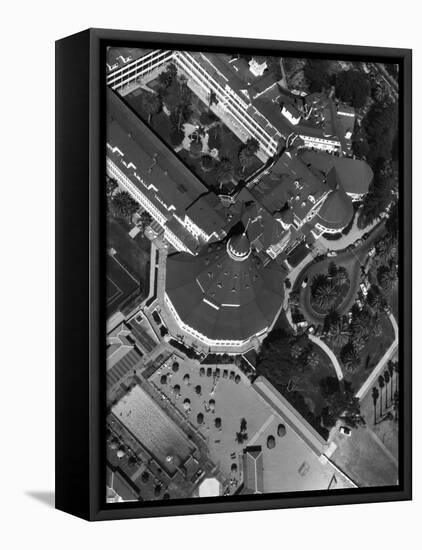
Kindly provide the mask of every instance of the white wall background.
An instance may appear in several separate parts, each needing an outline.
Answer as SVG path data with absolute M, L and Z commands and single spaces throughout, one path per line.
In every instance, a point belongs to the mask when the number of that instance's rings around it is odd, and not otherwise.
M 416 548 L 422 512 L 420 496 L 421 475 L 415 468 L 415 502 L 187 517 L 89 524 L 56 511 L 41 501 L 50 500 L 54 482 L 53 445 L 54 294 L 54 40 L 89 27 L 101 27 L 293 40 L 403 47 L 414 49 L 414 128 L 421 128 L 421 30 L 417 4 L 411 0 L 375 2 L 356 0 L 336 3 L 325 0 L 303 0 L 296 2 L 273 0 L 230 2 L 226 0 L 190 1 L 73 0 L 69 1 L 9 1 L 3 5 L 0 38 L 1 101 L 0 106 L 1 172 L 0 256 L 1 392 L 0 449 L 0 519 L 3 548 L 110 548 L 261 548 L 351 548 Z M 422 226 L 416 212 L 414 225 L 415 311 L 421 310 L 422 302 L 418 286 L 421 263 L 418 245 L 422 236 Z M 421 204 L 420 135 L 415 132 L 414 205 Z M 415 402 L 415 466 L 421 461 L 420 402 Z M 418 348 L 416 344 L 414 367 L 415 394 L 421 387 Z M 415 341 L 422 323 L 415 317 Z

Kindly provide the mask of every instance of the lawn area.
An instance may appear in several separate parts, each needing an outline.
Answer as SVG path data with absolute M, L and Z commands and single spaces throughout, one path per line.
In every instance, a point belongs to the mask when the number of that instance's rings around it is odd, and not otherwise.
M 327 258 L 319 262 L 313 263 L 296 279 L 295 288 L 300 288 L 300 308 L 302 313 L 308 322 L 318 325 L 322 325 L 327 312 L 322 311 L 315 308 L 312 302 L 311 290 L 313 277 L 319 274 L 326 274 L 330 263 L 334 262 L 339 267 L 344 267 L 347 272 L 349 280 L 348 284 L 343 286 L 344 288 L 336 302 L 335 309 L 341 315 L 347 314 L 354 302 L 359 288 L 360 278 L 360 266 L 359 259 L 353 251 L 349 251 L 334 258 Z M 307 277 L 308 283 L 305 289 L 298 285 Z
M 320 385 L 320 381 L 325 378 L 330 376 L 335 378 L 336 374 L 334 368 L 329 357 L 319 346 L 315 345 L 313 349 L 317 353 L 319 360 L 319 365 L 316 367 L 305 372 L 298 385 L 297 391 L 302 394 L 309 409 L 316 417 L 320 416 L 322 410 L 326 404 L 321 392 Z M 284 395 L 288 400 L 288 392 Z
M 390 303 L 392 311 L 393 314 L 397 321 L 399 320 L 399 291 L 398 284 L 397 286 L 392 292 L 390 296 Z
M 315 299 L 312 295 L 312 291 L 310 294 L 310 300 L 311 306 L 315 312 L 321 315 L 327 315 L 331 309 L 336 311 L 341 308 L 342 304 L 350 289 L 350 281 L 343 284 L 338 286 L 336 290 L 337 290 L 336 298 L 332 305 L 328 309 L 324 309 L 317 304 Z
M 331 459 L 356 482 L 361 486 L 374 486 L 393 485 L 397 483 L 398 475 L 398 423 L 394 419 L 380 421 L 377 415 L 377 424 L 374 426 L 374 411 L 371 388 L 361 401 L 361 412 L 365 419 L 367 425 L 353 430 L 351 437 L 346 437 L 338 432 L 334 440 L 338 447 Z M 379 401 L 376 409 L 379 411 Z
M 327 431 L 321 424 L 321 415 L 322 411 L 326 405 L 326 403 L 321 391 L 320 381 L 328 377 L 332 377 L 336 378 L 335 370 L 330 359 L 326 354 L 319 346 L 315 345 L 313 349 L 319 357 L 319 363 L 317 367 L 307 369 L 299 378 L 295 385 L 294 390 L 290 392 L 285 388 L 282 389 L 281 393 L 298 411 L 325 439 L 328 435 Z
M 398 476 L 398 468 L 395 462 L 380 444 L 378 438 L 375 438 L 372 430 L 365 427 L 359 427 L 352 431 L 351 437 L 347 437 L 341 434 L 337 435 L 335 442 L 338 446 L 331 459 L 334 463 L 362 487 L 368 487 L 392 485 L 397 484 Z
M 345 372 L 345 378 L 349 380 L 352 384 L 353 388 L 357 391 L 372 371 L 394 340 L 394 332 L 390 319 L 386 317 L 381 320 L 382 328 L 382 334 L 378 337 L 371 336 L 365 347 L 360 353 L 362 360 L 361 367 L 357 371 L 352 374 Z
M 360 353 L 361 361 L 361 366 L 355 372 L 351 373 L 344 368 L 340 359 L 340 355 L 341 349 L 326 342 L 331 348 L 339 360 L 345 379 L 350 381 L 355 392 L 357 392 L 394 340 L 394 331 L 389 317 L 383 317 L 381 321 L 382 329 L 381 335 L 376 337 L 372 334 L 366 345 Z
M 289 327 L 287 331 L 281 322 L 280 327 L 276 327 L 263 343 L 257 358 L 256 369 L 257 375 L 267 378 L 273 385 L 293 406 L 325 439 L 328 435 L 326 428 L 321 425 L 321 416 L 326 403 L 321 391 L 321 381 L 328 377 L 337 379 L 336 371 L 329 356 L 316 343 L 311 341 L 306 333 L 294 335 Z M 318 361 L 316 363 L 313 353 Z

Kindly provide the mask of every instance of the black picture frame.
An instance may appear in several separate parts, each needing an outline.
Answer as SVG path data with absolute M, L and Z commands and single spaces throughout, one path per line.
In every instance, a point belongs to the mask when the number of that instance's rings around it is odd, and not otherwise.
M 407 500 L 412 498 L 411 334 L 412 330 L 411 230 L 412 94 L 412 50 L 389 48 L 186 35 L 98 29 L 89 29 L 56 42 L 56 508 L 88 520 L 102 520 L 330 505 Z M 396 63 L 400 65 L 400 275 L 400 294 L 399 352 L 401 364 L 400 383 L 404 396 L 400 405 L 400 483 L 395 487 L 374 488 L 283 494 L 271 494 L 138 503 L 106 504 L 104 490 L 105 485 L 104 432 L 105 361 L 104 336 L 105 332 L 104 257 L 103 197 L 99 185 L 105 171 L 104 111 L 105 107 L 105 45 L 127 44 L 185 49 L 271 53 L 281 52 L 299 57 L 358 59 Z

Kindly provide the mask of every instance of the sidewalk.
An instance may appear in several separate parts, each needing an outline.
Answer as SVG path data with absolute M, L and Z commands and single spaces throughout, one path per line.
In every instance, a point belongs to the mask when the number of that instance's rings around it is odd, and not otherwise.
M 393 314 L 390 314 L 389 318 L 393 326 L 395 337 L 393 342 L 388 349 L 384 355 L 380 360 L 377 365 L 368 377 L 359 390 L 355 396 L 361 400 L 364 397 L 378 377 L 384 369 L 386 364 L 390 360 L 397 348 L 398 344 L 398 326 L 395 318 Z
M 343 378 L 343 373 L 337 358 L 333 352 L 328 345 L 319 338 L 312 334 L 308 334 L 309 339 L 314 343 L 320 347 L 330 358 L 336 372 L 337 377 L 340 382 Z

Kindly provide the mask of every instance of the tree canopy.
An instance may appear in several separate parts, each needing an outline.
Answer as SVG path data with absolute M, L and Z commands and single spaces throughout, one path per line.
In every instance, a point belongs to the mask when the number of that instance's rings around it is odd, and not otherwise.
M 110 206 L 110 210 L 113 215 L 117 217 L 128 219 L 139 209 L 139 205 L 137 201 L 126 191 L 119 191 L 115 192 L 111 200 Z
M 265 377 L 279 389 L 283 386 L 287 385 L 293 375 L 297 373 L 298 360 L 292 357 L 291 352 L 291 348 L 293 343 L 291 339 L 291 335 L 280 329 L 276 329 L 269 334 L 263 343 L 257 359 L 256 370 L 257 374 Z
M 381 215 L 395 199 L 398 183 L 398 176 L 397 171 L 393 169 L 391 162 L 385 161 L 380 161 L 377 165 L 373 179 L 368 192 L 365 196 L 363 202 L 363 206 L 360 212 L 358 220 L 358 227 L 363 228 L 379 219 Z
M 374 168 L 379 160 L 390 160 L 392 156 L 393 142 L 396 135 L 398 118 L 397 103 L 374 102 L 362 122 L 363 135 L 368 145 L 368 151 L 366 157 L 369 164 Z M 354 152 L 358 155 L 358 150 Z
M 354 108 L 359 108 L 365 105 L 370 92 L 370 88 L 368 78 L 362 71 L 356 70 L 348 70 L 346 71 L 342 71 L 336 75 L 335 86 L 337 98 L 344 102 L 351 104 Z
M 352 428 L 365 423 L 360 412 L 360 404 L 358 398 L 354 397 L 354 392 L 352 386 L 346 382 L 340 383 L 337 381 L 325 379 L 325 396 L 327 404 L 322 413 L 322 417 L 324 424 L 327 428 L 332 428 L 340 417 L 346 424 Z
M 330 72 L 329 72 L 331 63 L 327 60 L 307 59 L 304 68 L 304 75 L 308 83 L 310 93 L 319 92 L 326 88 L 330 85 L 331 79 Z

